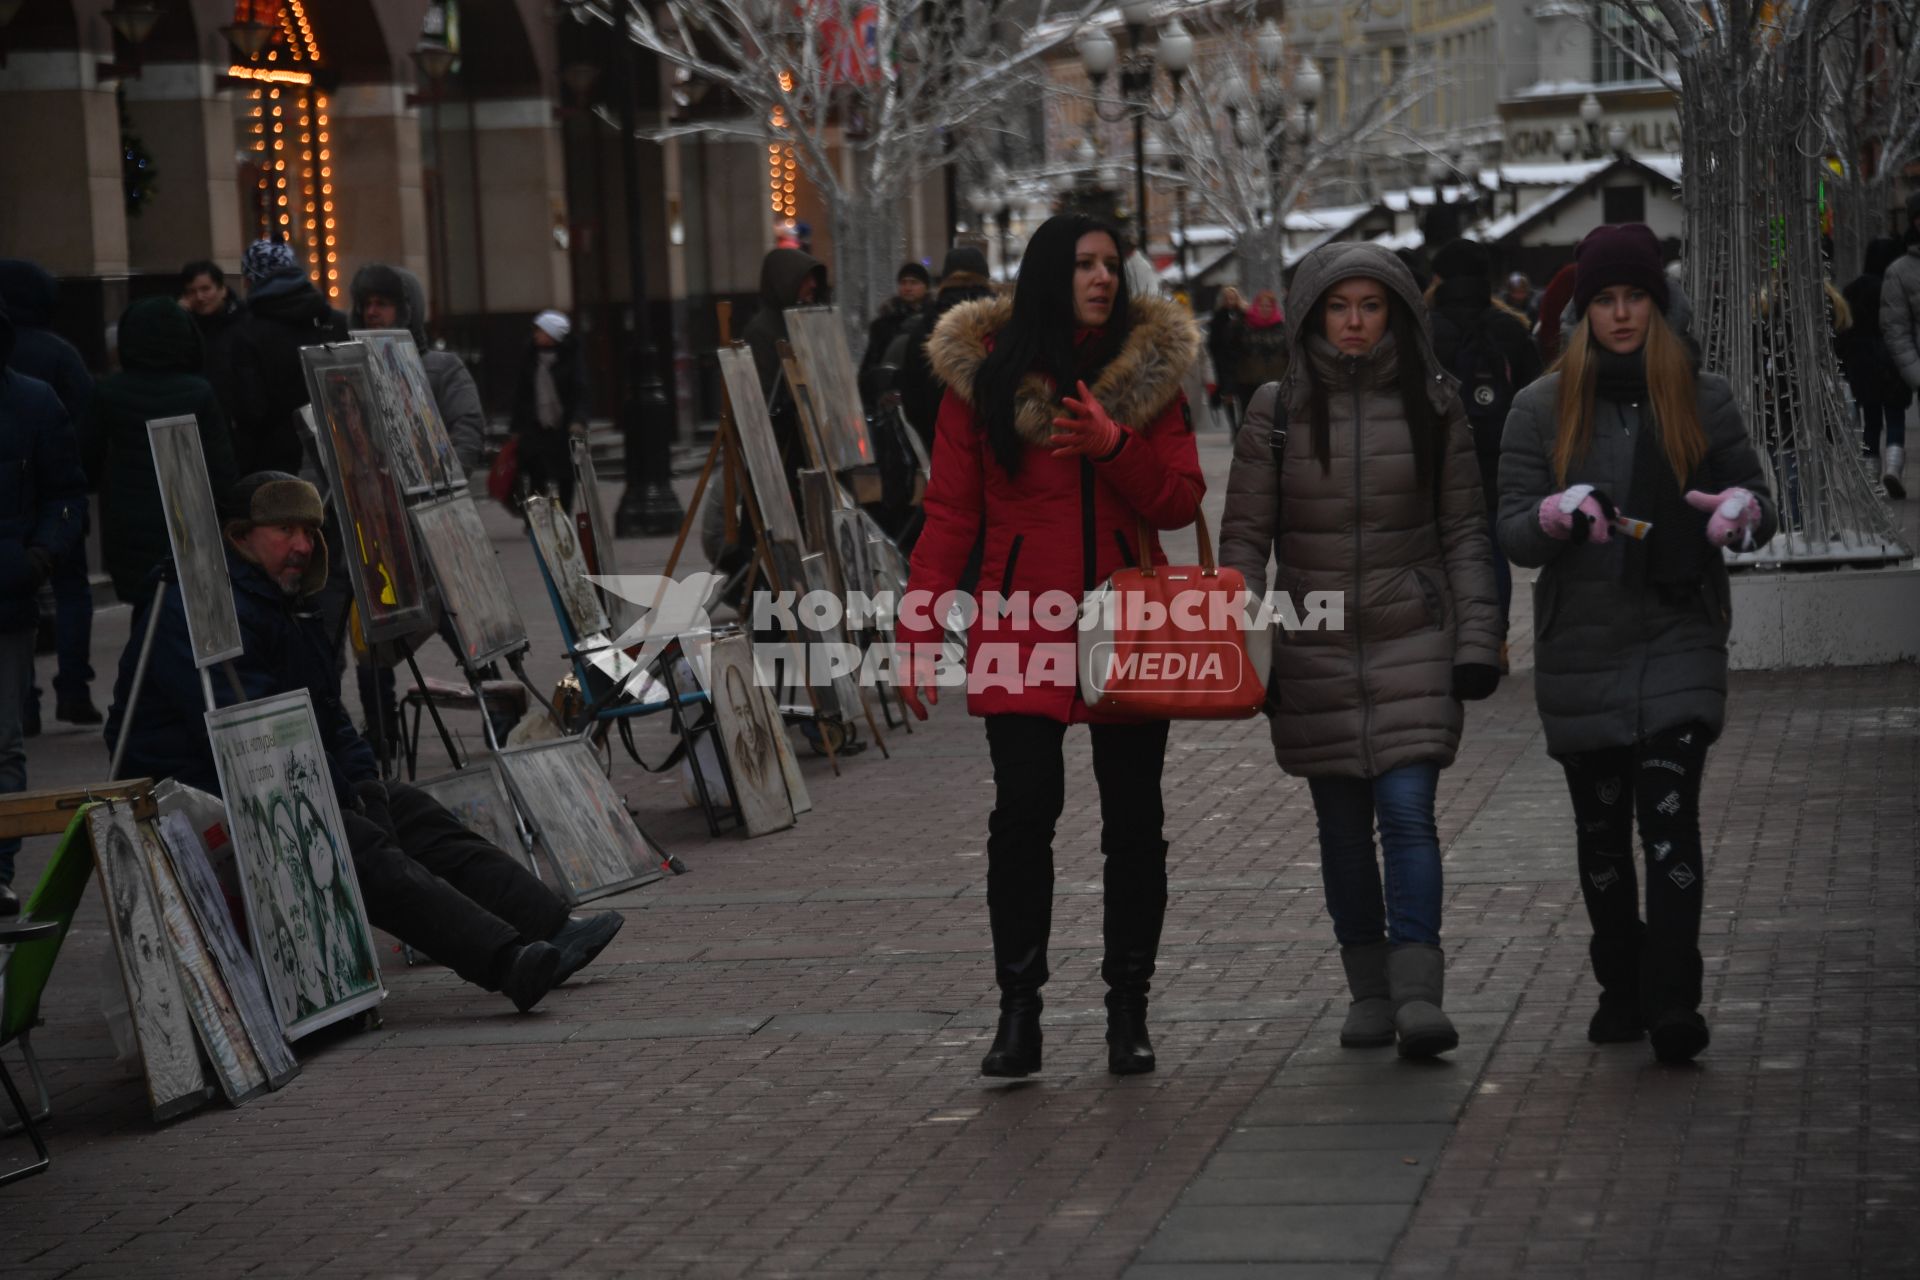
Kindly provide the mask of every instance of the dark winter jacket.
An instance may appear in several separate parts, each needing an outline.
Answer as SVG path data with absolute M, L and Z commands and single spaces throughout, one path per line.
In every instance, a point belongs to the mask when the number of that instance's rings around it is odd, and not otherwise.
M 299 473 L 304 455 L 298 410 L 310 401 L 300 353 L 304 347 L 348 340 L 345 314 L 331 307 L 310 282 L 304 279 L 264 295 L 257 288 L 235 330 L 230 350 L 235 402 L 225 406 L 231 429 L 235 469 L 241 476 L 265 469 Z
M 1251 391 L 1268 382 L 1280 380 L 1286 374 L 1292 345 L 1289 326 L 1283 319 L 1264 325 L 1255 324 L 1250 314 L 1243 314 L 1235 329 L 1235 340 L 1229 354 L 1227 379 L 1230 385 L 1250 397 Z
M 903 348 L 897 363 L 895 386 L 900 392 L 902 414 L 931 453 L 936 419 L 945 387 L 935 374 L 927 356 L 928 341 L 933 331 L 948 314 L 963 303 L 993 296 L 992 283 L 986 276 L 960 271 L 945 277 L 933 307 L 912 319 L 902 330 Z
M 59 399 L 48 384 L 7 367 L 15 333 L 4 309 L 0 307 L 0 632 L 34 627 L 39 619 L 34 596 L 54 563 L 77 547 L 83 535 L 86 507 L 86 479 L 79 462 L 75 437 Z
M 1514 564 L 1542 569 L 1534 588 L 1536 696 L 1550 753 L 1556 756 L 1635 744 L 1663 730 L 1700 722 L 1716 737 L 1724 725 L 1731 607 L 1728 572 L 1721 554 L 1709 554 L 1697 591 L 1677 591 L 1630 583 L 1623 570 L 1626 539 L 1617 535 L 1602 545 L 1549 538 L 1539 526 L 1539 506 L 1546 497 L 1576 483 L 1592 484 L 1627 515 L 1644 515 L 1631 488 L 1635 438 L 1656 426 L 1647 407 L 1596 398 L 1592 448 L 1570 466 L 1563 483 L 1552 464 L 1560 374 L 1552 371 L 1519 394 L 1505 429 L 1501 459 L 1499 531 L 1501 545 Z M 1695 401 L 1710 451 L 1680 488 L 1713 493 L 1738 485 L 1757 495 L 1763 512 L 1755 543 L 1765 543 L 1777 528 L 1777 511 L 1727 379 L 1715 374 L 1698 374 Z
M 1868 244 L 1863 273 L 1847 285 L 1842 294 L 1852 314 L 1852 327 L 1836 339 L 1837 352 L 1855 398 L 1863 404 L 1906 408 L 1913 400 L 1913 390 L 1901 375 L 1886 342 L 1881 319 L 1884 272 L 1901 255 L 1900 243 L 1890 238 L 1879 238 Z
M 400 307 L 399 323 L 409 330 L 418 349 L 433 397 L 461 466 L 470 472 L 481 466 L 484 449 L 486 422 L 478 387 L 462 359 L 452 352 L 430 348 L 425 327 L 428 313 L 423 285 L 412 272 L 385 264 L 369 263 L 356 272 L 350 287 L 353 329 L 367 328 L 361 312 L 367 295 L 377 293 L 397 300 Z
M 570 334 L 551 350 L 557 355 L 551 374 L 561 403 L 562 417 L 556 429 L 564 433 L 573 423 L 585 423 L 590 408 L 585 363 L 580 354 L 577 338 Z M 541 431 L 538 415 L 535 378 L 542 349 L 529 340 L 523 356 L 510 417 L 510 427 L 515 433 L 534 434 Z
M 1418 351 L 1398 351 L 1390 334 L 1366 356 L 1344 356 L 1321 335 L 1296 332 L 1289 372 L 1278 393 L 1289 423 L 1284 472 L 1277 481 L 1263 396 L 1252 404 L 1238 435 L 1221 530 L 1220 562 L 1240 570 L 1253 592 L 1264 592 L 1270 551 L 1276 561 L 1275 584 L 1302 610 L 1310 592 L 1339 593 L 1344 603 L 1341 627 L 1284 631 L 1276 638 L 1269 696 L 1276 761 L 1295 776 L 1373 778 L 1410 763 L 1452 764 L 1464 724 L 1464 705 L 1451 694 L 1456 665 L 1496 665 L 1505 627 L 1497 605 L 1484 501 L 1469 428 L 1452 379 L 1439 367 L 1423 323 Z M 1379 245 L 1328 245 L 1301 263 L 1288 295 L 1288 314 L 1307 317 L 1331 287 L 1355 275 L 1377 280 L 1423 317 L 1425 307 L 1409 271 Z M 1420 361 L 1431 407 L 1446 429 L 1441 475 L 1420 480 L 1397 374 L 1400 360 Z M 1313 457 L 1308 364 L 1325 389 L 1330 427 L 1327 469 Z
M 1230 393 L 1234 390 L 1233 368 L 1244 326 L 1244 309 L 1221 306 L 1211 312 L 1206 335 L 1206 347 L 1213 372 L 1215 385 L 1219 390 Z
M 909 588 L 936 597 L 956 589 L 976 541 L 984 535 L 980 588 L 1006 596 L 1063 593 L 1073 601 L 1121 567 L 1166 560 L 1154 536 L 1141 548 L 1138 524 L 1165 531 L 1193 522 L 1205 488 L 1181 385 L 1199 350 L 1199 333 L 1184 306 L 1154 296 L 1131 299 L 1132 327 L 1120 351 L 1089 385 L 1093 395 L 1124 432 L 1119 451 L 1102 461 L 1055 456 L 1048 445 L 1062 394 L 1037 373 L 1024 380 L 1015 399 L 1016 430 L 1026 446 L 1017 475 L 1002 468 L 972 408 L 976 374 L 1013 312 L 1011 299 L 983 299 L 952 309 L 935 329 L 927 349 L 934 373 L 948 388 L 939 411 L 924 526 L 912 553 Z M 1019 713 L 1071 723 L 1104 718 L 1080 700 L 1075 679 L 1075 631 L 1046 628 L 1038 607 L 1030 614 L 970 628 L 968 709 L 973 715 Z M 924 647 L 940 643 L 941 622 L 908 609 L 899 620 L 900 642 Z M 1013 680 L 1019 688 L 994 683 L 994 676 Z
M 217 795 L 220 790 L 180 587 L 171 580 L 171 564 L 157 567 L 147 601 L 134 610 L 128 647 L 123 651 L 104 736 L 110 754 L 124 722 L 130 723 L 120 777 L 172 778 Z M 319 618 L 317 602 L 308 594 L 286 595 L 259 567 L 228 546 L 227 560 L 244 651 L 233 663 L 247 701 L 305 689 L 312 695 L 315 716 L 342 809 L 357 810 L 351 783 L 379 777 L 374 752 L 354 728 L 339 698 L 338 673 Z M 126 703 L 149 613 L 157 599 L 161 614 L 139 700 L 129 722 Z M 239 702 L 225 679 L 216 674 L 213 685 L 218 705 Z M 316 589 L 327 573 L 324 556 L 310 562 L 307 586 Z
M 237 403 L 238 395 L 237 375 L 234 364 L 234 349 L 247 312 L 246 304 L 230 287 L 224 308 L 210 317 L 188 313 L 201 337 L 204 359 L 202 372 L 212 386 L 224 416 L 229 407 Z
M 59 398 L 70 423 L 79 422 L 94 382 L 79 351 L 52 329 L 58 301 L 58 284 L 53 276 L 34 262 L 18 259 L 0 259 L 0 303 L 4 303 L 15 329 L 13 353 L 8 362 L 14 370 L 47 383 Z
M 896 338 L 907 326 L 930 309 L 928 302 L 910 304 L 896 296 L 883 305 L 868 329 L 868 341 L 860 363 L 858 374 L 861 393 L 869 409 L 876 407 L 879 397 L 889 388 L 884 385 L 879 371 L 885 362 L 886 355 Z
M 99 382 L 80 430 L 81 453 L 89 478 L 101 496 L 101 557 L 120 601 L 137 604 L 145 600 L 153 566 L 171 555 L 168 529 L 147 432 L 148 421 L 179 416 L 196 417 L 209 480 L 216 501 L 230 491 L 236 478 L 229 430 L 210 382 L 202 376 L 202 342 L 193 319 L 170 299 L 154 297 L 133 303 L 119 320 L 119 345 L 122 371 Z
M 1920 389 L 1920 239 L 1910 236 L 1905 252 L 1887 266 L 1882 277 L 1879 323 L 1883 338 L 1896 367 L 1907 387 Z
M 763 392 L 767 394 L 777 419 L 783 404 L 773 402 L 773 390 L 782 372 L 776 344 L 789 336 L 784 311 L 797 305 L 801 284 L 810 275 L 815 276 L 819 287 L 814 300 L 821 305 L 826 302 L 826 267 L 816 259 L 798 249 L 774 249 L 767 254 L 762 266 L 759 310 L 751 318 L 741 336 L 751 349 Z M 782 391 L 780 401 L 790 404 L 791 396 Z
M 1497 482 L 1501 436 L 1513 395 L 1539 377 L 1544 369 L 1527 321 L 1507 305 L 1491 298 L 1489 281 L 1483 277 L 1463 276 L 1442 281 L 1434 290 L 1430 314 L 1434 351 L 1441 367 L 1462 382 L 1462 399 L 1471 429 L 1483 484 L 1483 496 L 1490 511 L 1498 505 Z M 1470 386 L 1474 371 L 1463 367 L 1476 352 L 1490 351 L 1504 370 L 1504 377 Z

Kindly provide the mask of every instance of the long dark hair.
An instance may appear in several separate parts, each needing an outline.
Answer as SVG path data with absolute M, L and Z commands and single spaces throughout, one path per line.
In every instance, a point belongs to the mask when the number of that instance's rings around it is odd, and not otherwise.
M 1396 382 L 1410 436 L 1417 484 L 1437 490 L 1447 442 L 1444 421 L 1434 409 L 1428 394 L 1426 361 L 1421 357 L 1424 348 L 1419 320 L 1395 289 L 1382 283 L 1388 302 L 1388 331 L 1394 339 L 1396 354 Z M 1331 433 L 1328 393 L 1311 358 L 1302 354 L 1310 395 L 1309 404 L 1313 455 L 1324 473 L 1330 471 Z M 1309 310 L 1301 338 L 1302 346 L 1313 334 L 1325 335 L 1326 294 L 1345 279 L 1334 281 Z
M 1016 394 L 1020 381 L 1033 372 L 1050 378 L 1058 394 L 1070 393 L 1077 378 L 1091 380 L 1118 354 L 1132 325 L 1124 269 L 1117 271 L 1111 310 L 1102 334 L 1077 350 L 1073 342 L 1076 329 L 1073 295 L 1077 243 L 1094 231 L 1110 235 L 1124 263 L 1126 242 L 1112 225 L 1085 214 L 1067 213 L 1048 219 L 1032 236 L 1022 257 L 1009 324 L 995 336 L 995 345 L 976 373 L 974 409 L 998 463 L 1010 474 L 1017 473 L 1025 451 L 1016 427 Z

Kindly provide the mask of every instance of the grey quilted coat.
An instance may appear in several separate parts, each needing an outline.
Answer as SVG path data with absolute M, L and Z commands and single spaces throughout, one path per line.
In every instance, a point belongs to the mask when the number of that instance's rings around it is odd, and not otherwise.
M 1883 338 L 1902 377 L 1909 387 L 1920 388 L 1920 243 L 1910 243 L 1903 255 L 1895 260 L 1885 271 L 1882 284 L 1880 322 Z
M 1279 495 L 1269 440 L 1271 393 L 1259 395 L 1238 434 L 1221 529 L 1221 561 L 1241 571 L 1256 594 L 1265 588 L 1269 551 L 1277 551 L 1276 587 L 1300 602 L 1307 591 L 1344 593 L 1343 629 L 1283 631 L 1276 637 L 1269 701 L 1276 760 L 1287 773 L 1307 777 L 1374 777 L 1411 762 L 1452 763 L 1465 717 L 1450 688 L 1455 664 L 1496 664 L 1505 626 L 1497 608 L 1487 517 L 1470 431 L 1452 379 L 1437 365 L 1425 325 L 1425 308 L 1410 273 L 1390 252 L 1370 244 L 1337 244 L 1315 252 L 1300 265 L 1287 301 L 1287 315 L 1304 320 L 1326 289 L 1357 275 L 1382 281 L 1422 318 L 1420 351 L 1396 352 L 1391 334 L 1367 357 L 1343 357 L 1322 337 L 1292 326 L 1290 373 L 1277 389 L 1291 423 Z M 1395 378 L 1403 357 L 1422 361 L 1431 403 L 1447 423 L 1448 443 L 1440 486 L 1416 482 L 1412 444 Z M 1324 473 L 1312 455 L 1309 386 L 1303 369 L 1309 360 L 1328 392 L 1331 467 Z
M 1573 483 L 1589 483 L 1609 496 L 1624 515 L 1639 516 L 1631 483 L 1635 436 L 1653 425 L 1646 407 L 1596 400 L 1593 448 L 1570 466 L 1565 486 L 1556 479 L 1551 460 L 1556 433 L 1555 410 L 1561 374 L 1553 372 L 1523 390 L 1516 399 L 1502 436 L 1499 530 L 1501 545 L 1514 564 L 1542 569 L 1534 588 L 1535 692 L 1550 754 L 1556 756 L 1630 745 L 1661 731 L 1697 721 L 1717 737 L 1724 724 L 1730 618 L 1729 578 L 1723 557 L 1711 555 L 1697 595 L 1677 601 L 1623 581 L 1621 539 L 1600 545 L 1550 539 L 1538 526 L 1541 500 Z M 1682 487 L 1712 493 L 1736 485 L 1757 495 L 1764 511 L 1755 542 L 1769 540 L 1777 527 L 1777 513 L 1726 378 L 1704 373 L 1696 378 L 1696 403 L 1710 452 Z

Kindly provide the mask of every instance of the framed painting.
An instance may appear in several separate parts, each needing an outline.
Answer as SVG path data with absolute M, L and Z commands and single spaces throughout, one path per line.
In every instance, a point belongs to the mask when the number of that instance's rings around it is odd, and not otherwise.
M 163 813 L 156 826 L 164 856 L 252 1048 L 270 1088 L 279 1089 L 301 1070 L 289 1047 L 262 980 L 259 966 L 243 945 L 202 840 L 185 812 Z
M 775 740 L 783 734 L 778 717 L 769 715 L 764 690 L 756 684 L 751 640 L 744 633 L 713 642 L 707 656 L 711 700 L 736 799 L 749 836 L 768 834 L 792 826 L 795 818 Z
M 518 860 L 532 866 L 510 796 L 497 767 L 490 761 L 411 784 L 436 800 L 467 828 Z
M 185 613 L 196 667 L 204 668 L 239 655 L 243 650 L 218 513 L 205 462 L 197 418 L 190 415 L 148 421 L 147 430 Z
M 529 818 L 540 854 L 556 875 L 558 891 L 571 905 L 659 879 L 664 855 L 655 849 L 638 828 L 610 781 L 602 774 L 592 747 L 584 738 L 572 737 L 502 750 L 496 757 L 521 812 Z
M 412 495 L 439 489 L 464 487 L 465 478 L 425 372 L 423 360 L 409 330 L 352 330 L 350 336 L 367 348 L 375 393 L 382 411 L 392 463 L 403 492 Z
M 306 690 L 209 711 L 206 717 L 247 907 L 249 931 L 276 1014 L 289 1041 L 375 1006 L 384 998 L 373 937 L 350 854 L 330 772 Z
M 774 430 L 750 350 L 743 345 L 716 351 L 735 427 L 744 455 L 748 479 L 769 538 L 800 544 L 803 538 Z
M 142 823 L 140 828 L 160 916 L 180 974 L 188 1008 L 214 1076 L 229 1102 L 237 1106 L 269 1089 L 263 1066 L 252 1047 L 247 1032 L 190 910 L 153 825 Z
M 588 441 L 572 437 L 570 444 L 576 479 L 576 504 L 587 512 L 593 549 L 592 560 L 595 574 L 604 577 L 620 576 L 613 532 L 599 489 L 597 474 Z M 616 633 L 624 633 L 638 618 L 637 606 L 614 591 L 602 589 L 600 593 L 604 607 Z
M 843 594 L 858 592 L 871 596 L 876 590 L 876 581 L 870 559 L 866 531 L 862 518 L 864 513 L 857 509 L 841 508 L 831 512 L 829 519 L 835 563 Z
M 469 669 L 525 647 L 528 641 L 525 627 L 474 502 L 467 493 L 458 493 L 417 505 L 411 513 L 435 581 Z
M 364 345 L 354 343 L 306 348 L 301 353 L 309 384 L 321 460 L 327 475 L 363 634 L 371 644 L 427 631 L 432 625 L 420 566 L 383 429 L 369 365 L 369 351 Z
M 841 719 L 851 725 L 865 712 L 859 687 L 851 673 L 833 676 L 821 700 L 824 708 L 836 710 Z M 802 557 L 803 592 L 829 591 L 825 555 L 814 553 Z M 812 627 L 800 618 L 804 641 L 809 646 L 843 646 L 849 643 L 842 627 L 838 622 L 823 628 Z M 813 673 L 816 667 L 825 668 L 825 658 L 808 657 L 807 681 L 814 684 Z
M 206 1103 L 212 1091 L 201 1067 L 187 999 L 147 863 L 145 839 L 127 803 L 109 801 L 88 810 L 88 826 L 118 966 L 126 992 L 135 1039 L 141 1051 L 154 1120 L 166 1120 L 193 1110 Z
M 584 637 L 605 635 L 611 625 L 593 584 L 572 516 L 556 500 L 533 494 L 525 499 L 524 507 L 534 544 L 574 637 L 576 649 Z
M 838 472 L 875 463 L 856 375 L 839 309 L 832 307 L 790 309 L 785 313 L 790 343 L 806 374 L 808 395 L 820 433 L 824 466 Z

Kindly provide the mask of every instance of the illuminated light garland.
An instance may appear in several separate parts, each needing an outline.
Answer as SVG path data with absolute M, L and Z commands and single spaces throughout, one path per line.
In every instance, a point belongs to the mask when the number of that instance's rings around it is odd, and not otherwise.
M 277 231 L 289 243 L 304 233 L 307 274 L 334 302 L 340 298 L 338 225 L 334 209 L 327 96 L 315 88 L 313 71 L 322 59 L 305 0 L 288 0 L 279 10 L 277 47 L 267 49 L 261 64 L 234 64 L 227 70 L 231 79 L 251 82 L 253 146 L 261 171 L 257 186 L 262 196 L 260 235 L 265 238 Z M 289 181 L 293 149 L 291 113 L 283 103 L 282 88 L 299 113 L 298 184 Z
M 268 68 L 258 68 L 237 64 L 227 68 L 228 78 L 278 84 L 305 86 L 311 84 L 312 76 L 309 72 L 283 70 Z

